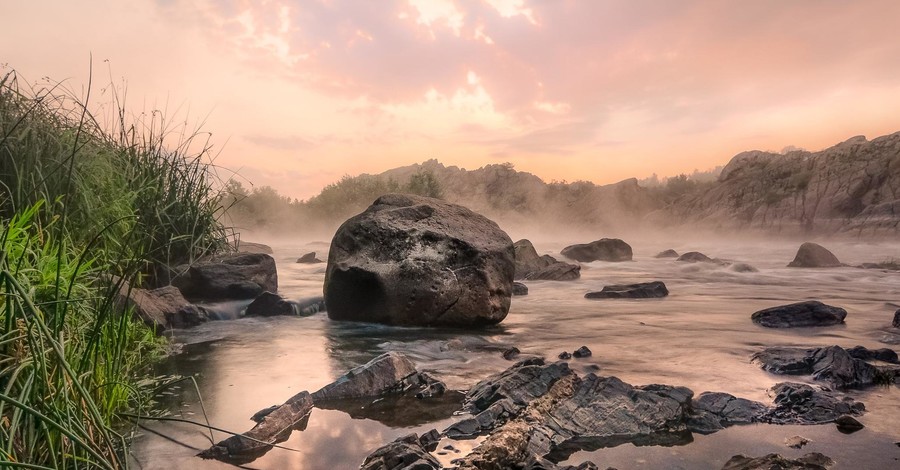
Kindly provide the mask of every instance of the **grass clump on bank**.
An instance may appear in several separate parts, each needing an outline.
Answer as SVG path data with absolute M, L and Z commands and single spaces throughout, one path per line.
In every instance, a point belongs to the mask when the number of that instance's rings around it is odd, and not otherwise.
M 80 99 L 60 85 L 22 90 L 14 71 L 0 76 L 0 467 L 45 468 L 124 468 L 128 441 L 118 413 L 144 409 L 149 403 L 153 381 L 147 365 L 161 352 L 161 341 L 129 312 L 117 296 L 125 284 L 152 288 L 168 283 L 171 267 L 228 247 L 228 233 L 219 221 L 221 200 L 210 164 L 210 144 L 197 133 L 175 133 L 157 111 L 146 117 L 129 118 L 114 88 L 109 88 L 115 107 L 110 124 L 102 124 L 88 110 L 89 96 Z

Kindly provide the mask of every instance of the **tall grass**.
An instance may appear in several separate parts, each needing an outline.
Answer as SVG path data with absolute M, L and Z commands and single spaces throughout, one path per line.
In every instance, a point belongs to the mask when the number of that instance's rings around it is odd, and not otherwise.
M 90 96 L 79 97 L 58 83 L 38 88 L 22 87 L 13 71 L 0 78 L 0 467 L 47 468 L 123 468 L 128 439 L 117 432 L 119 414 L 148 406 L 153 377 L 148 377 L 148 363 L 161 352 L 160 339 L 131 315 L 117 298 L 125 283 L 154 287 L 167 282 L 171 267 L 229 247 L 227 230 L 217 221 L 221 210 L 217 182 L 209 162 L 211 146 L 198 133 L 174 132 L 158 112 L 132 117 L 126 114 L 123 95 L 110 87 L 115 118 L 103 126 L 89 111 Z

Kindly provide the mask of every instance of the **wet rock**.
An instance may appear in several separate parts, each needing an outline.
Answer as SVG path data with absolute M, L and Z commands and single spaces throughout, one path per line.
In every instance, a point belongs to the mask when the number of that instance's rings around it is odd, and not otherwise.
M 679 254 L 675 250 L 671 249 L 667 249 L 655 255 L 655 258 L 678 258 Z
M 892 326 L 896 328 L 900 328 L 900 309 L 899 309 L 895 312 L 894 317 L 892 322 Z
M 313 406 L 313 400 L 309 393 L 304 391 L 292 397 L 282 405 L 264 410 L 253 416 L 258 419 L 257 425 L 244 434 L 231 436 L 197 455 L 205 459 L 214 459 L 233 464 L 238 465 L 253 461 L 272 449 L 274 444 L 287 440 L 293 430 L 304 428 Z
M 812 441 L 804 437 L 800 436 L 794 436 L 789 438 L 785 439 L 785 445 L 792 448 L 799 449 Z
M 815 243 L 807 242 L 801 245 L 794 259 L 786 266 L 791 267 L 809 267 L 813 268 L 830 267 L 838 267 L 842 265 L 835 255 L 825 248 Z
M 579 244 L 568 246 L 561 251 L 561 254 L 566 257 L 580 262 L 607 261 L 613 262 L 630 261 L 633 259 L 632 247 L 622 240 L 618 239 L 603 238 L 586 244 Z
M 697 262 L 712 263 L 716 263 L 717 261 L 699 252 L 687 252 L 678 257 L 676 261 L 696 263 Z
M 797 459 L 789 459 L 777 454 L 772 453 L 762 457 L 754 458 L 741 455 L 737 455 L 728 460 L 722 470 L 826 470 L 835 463 L 831 459 L 819 453 L 809 453 Z
M 188 268 L 172 280 L 172 285 L 176 286 L 186 298 L 209 301 L 251 299 L 266 291 L 277 292 L 277 273 L 274 259 L 269 254 L 255 253 L 234 253 L 236 254 L 221 255 L 207 261 L 200 262 Z
M 205 308 L 201 306 L 191 304 L 183 307 L 174 313 L 166 312 L 165 315 L 168 327 L 176 329 L 180 329 L 194 327 L 206 322 L 210 319 L 209 311 Z
M 511 360 L 519 356 L 520 355 L 520 351 L 517 347 L 512 347 L 507 349 L 502 352 L 502 357 L 507 360 Z
M 528 295 L 529 290 L 527 286 L 520 282 L 513 282 L 512 291 L 513 296 L 521 296 Z
M 335 319 L 403 325 L 474 327 L 500 323 L 508 314 L 515 264 L 512 241 L 494 222 L 461 206 L 430 198 L 409 195 L 389 194 L 379 198 L 364 212 L 346 221 L 338 230 L 332 242 L 325 276 L 324 289 L 329 318 Z
M 852 416 L 848 415 L 842 415 L 835 420 L 835 423 L 839 431 L 845 434 L 850 434 L 860 430 L 864 428 L 865 426 Z
M 128 284 L 123 284 L 120 289 L 117 298 L 119 305 L 132 307 L 136 317 L 140 319 L 148 326 L 160 332 L 173 328 L 184 328 L 198 325 L 209 320 L 208 312 L 204 308 L 193 305 L 182 295 L 178 288 L 172 286 L 168 286 L 152 290 L 133 288 L 129 289 Z
M 394 392 L 401 391 L 409 385 L 410 381 L 419 382 L 418 373 L 413 362 L 404 355 L 393 351 L 378 356 L 367 363 L 351 370 L 341 377 L 312 394 L 312 398 L 316 401 L 363 397 L 372 397 Z
M 568 360 L 572 358 L 573 357 L 572 354 L 566 351 L 564 351 L 558 354 L 558 358 L 562 360 Z
M 870 350 L 861 346 L 846 350 L 838 346 L 831 346 L 822 348 L 802 348 L 778 347 L 768 348 L 754 355 L 752 359 L 759 362 L 763 369 L 776 374 L 791 375 L 812 375 L 815 380 L 825 381 L 837 388 L 856 388 L 874 384 L 890 382 L 896 375 L 900 375 L 900 366 L 877 366 L 866 363 L 866 359 L 888 360 L 885 362 L 896 362 L 896 353 L 890 350 Z
M 500 426 L 519 414 L 521 408 L 506 397 L 492 404 L 486 409 L 477 414 L 473 417 L 462 420 L 449 426 L 444 432 L 446 436 L 452 439 L 469 439 L 487 433 Z
M 704 392 L 692 401 L 692 411 L 687 421 L 688 428 L 693 432 L 704 434 L 709 434 L 733 425 L 742 424 L 747 424 L 759 421 L 770 410 L 767 406 L 761 403 L 741 398 L 722 392 Z
M 246 316 L 272 316 L 293 315 L 295 314 L 293 306 L 279 295 L 266 291 L 255 298 L 247 307 L 245 313 Z
M 862 346 L 856 346 L 846 350 L 849 355 L 855 358 L 863 360 L 876 360 L 896 364 L 900 364 L 900 359 L 895 351 L 887 348 L 869 349 Z
M 323 296 L 316 296 L 298 300 L 297 302 L 290 301 L 294 309 L 294 314 L 301 316 L 307 316 L 326 311 L 326 304 Z
M 532 243 L 525 238 L 514 243 L 516 267 L 515 272 L 515 279 L 542 280 L 555 280 L 559 281 L 574 280 L 580 278 L 580 266 L 572 264 L 561 262 L 548 255 L 539 256 L 536 251 Z
M 754 272 L 758 272 L 758 269 L 748 264 L 744 263 L 736 263 L 731 266 L 731 270 L 736 272 L 743 273 Z
M 238 241 L 235 245 L 236 252 L 246 253 L 273 254 L 273 249 L 269 246 L 264 244 L 251 242 L 242 241 Z
M 546 364 L 544 360 L 539 358 L 532 358 L 517 363 L 508 369 L 479 382 L 467 393 L 467 408 L 474 411 L 483 411 L 492 404 L 505 398 L 509 399 L 518 406 L 523 406 L 536 398 L 546 393 L 553 384 L 562 377 L 574 374 L 565 362 L 557 362 Z
M 753 322 L 762 326 L 772 328 L 813 327 L 830 326 L 843 323 L 847 313 L 845 309 L 824 304 L 818 301 L 807 301 L 769 308 L 755 312 L 750 316 Z
M 297 259 L 296 263 L 305 264 L 315 264 L 322 263 L 324 262 L 316 257 L 316 252 L 310 252 L 303 255 Z
M 774 424 L 821 424 L 833 422 L 839 417 L 846 414 L 859 415 L 865 411 L 865 405 L 849 397 L 843 397 L 825 388 L 796 383 L 784 382 L 775 385 L 770 391 L 774 398 L 774 406 L 759 420 Z
M 592 355 L 592 351 L 586 346 L 582 346 L 572 353 L 572 356 L 576 358 L 582 358 L 589 357 Z
M 655 281 L 651 282 L 624 285 L 612 285 L 604 286 L 602 290 L 598 292 L 590 292 L 584 295 L 586 299 L 619 299 L 626 298 L 630 299 L 653 298 L 661 298 L 667 296 L 669 293 L 664 283 L 660 281 Z
M 440 469 L 441 465 L 422 445 L 419 438 L 415 433 L 400 438 L 376 450 L 366 458 L 359 470 L 419 470 Z
M 429 452 L 432 452 L 437 449 L 437 447 L 441 439 L 441 434 L 435 429 L 433 429 L 419 436 L 419 442 L 423 449 Z

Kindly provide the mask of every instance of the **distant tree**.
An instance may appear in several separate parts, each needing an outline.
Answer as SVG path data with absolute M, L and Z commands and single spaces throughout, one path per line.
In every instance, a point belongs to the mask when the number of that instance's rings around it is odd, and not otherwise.
M 411 176 L 409 181 L 404 189 L 407 192 L 424 196 L 436 198 L 443 198 L 443 190 L 442 186 L 432 171 L 421 169 Z

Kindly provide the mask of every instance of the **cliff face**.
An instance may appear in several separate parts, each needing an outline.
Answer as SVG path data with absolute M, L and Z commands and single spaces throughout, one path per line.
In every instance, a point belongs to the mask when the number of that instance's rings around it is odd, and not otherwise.
M 681 201 L 671 208 L 672 221 L 700 222 L 712 227 L 762 229 L 768 231 L 830 233 L 853 232 L 861 235 L 894 233 L 900 230 L 900 132 L 869 141 L 858 136 L 819 152 L 794 151 L 784 155 L 755 151 L 736 155 L 723 170 L 717 183 L 704 192 Z

